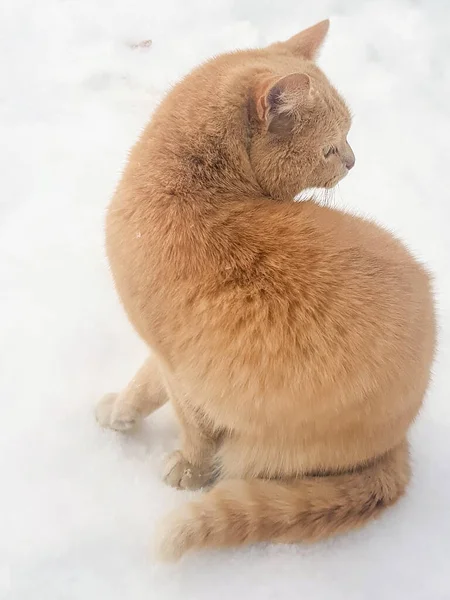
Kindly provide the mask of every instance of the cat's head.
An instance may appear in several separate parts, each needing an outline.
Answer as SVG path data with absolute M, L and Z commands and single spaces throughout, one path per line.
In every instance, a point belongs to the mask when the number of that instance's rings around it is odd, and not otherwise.
M 171 171 L 171 185 L 182 193 L 196 193 L 203 189 L 211 194 L 232 190 L 259 192 L 278 200 L 291 200 L 304 189 L 314 187 L 332 187 L 347 174 L 354 164 L 354 155 L 347 141 L 351 118 L 344 101 L 313 61 L 328 31 L 329 21 L 323 21 L 284 42 L 276 43 L 263 49 L 239 51 L 219 56 L 197 68 L 170 92 L 153 118 L 152 139 L 160 148 L 165 173 Z M 175 171 L 169 167 L 170 160 L 176 163 Z M 174 173 L 181 173 L 179 185 Z
M 252 127 L 249 155 L 252 168 L 262 188 L 275 198 L 291 198 L 305 188 L 314 187 L 332 187 L 342 179 L 354 165 L 355 159 L 347 138 L 351 122 L 350 113 L 343 100 L 314 63 L 314 59 L 328 31 L 329 21 L 324 21 L 301 32 L 285 42 L 275 44 L 262 51 L 271 73 L 256 75 L 251 89 L 249 103 L 249 116 Z

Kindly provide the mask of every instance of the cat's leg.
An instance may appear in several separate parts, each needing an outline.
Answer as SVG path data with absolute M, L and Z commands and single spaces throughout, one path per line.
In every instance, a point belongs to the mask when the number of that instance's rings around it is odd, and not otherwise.
M 126 431 L 131 429 L 141 420 L 153 412 L 168 400 L 168 395 L 155 357 L 150 356 L 144 363 L 130 382 L 120 393 L 111 393 L 104 396 L 96 406 L 96 418 L 101 426 L 119 431 Z
M 169 485 L 176 488 L 193 490 L 203 487 L 212 481 L 214 474 L 214 461 L 219 435 L 207 424 L 205 419 L 196 410 L 189 407 L 186 402 L 179 404 L 174 397 L 173 402 L 181 428 L 181 449 L 177 450 L 170 454 L 166 461 L 164 473 L 164 481 Z

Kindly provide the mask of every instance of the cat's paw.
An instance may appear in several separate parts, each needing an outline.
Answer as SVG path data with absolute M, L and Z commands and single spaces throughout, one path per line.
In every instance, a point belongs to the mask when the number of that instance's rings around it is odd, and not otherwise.
M 211 480 L 211 470 L 208 468 L 203 468 L 193 465 L 185 459 L 181 451 L 177 450 L 170 454 L 166 460 L 163 477 L 164 482 L 168 485 L 179 489 L 188 490 L 196 490 L 205 486 Z
M 98 423 L 103 427 L 123 432 L 128 431 L 135 427 L 140 419 L 138 411 L 132 406 L 118 403 L 118 399 L 119 395 L 115 393 L 111 393 L 104 396 L 98 403 L 96 407 L 95 414 Z

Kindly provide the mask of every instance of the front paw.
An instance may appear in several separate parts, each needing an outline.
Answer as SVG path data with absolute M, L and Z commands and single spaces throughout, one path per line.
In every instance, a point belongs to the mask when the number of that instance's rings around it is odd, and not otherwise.
M 195 466 L 185 459 L 181 451 L 177 450 L 170 454 L 166 460 L 163 479 L 166 484 L 179 489 L 188 490 L 196 490 L 205 486 L 211 479 L 211 468 L 204 466 Z
M 98 423 L 103 427 L 123 432 L 134 428 L 140 419 L 138 411 L 132 406 L 125 404 L 121 404 L 118 400 L 120 395 L 111 393 L 104 396 L 98 403 L 96 407 L 95 414 Z

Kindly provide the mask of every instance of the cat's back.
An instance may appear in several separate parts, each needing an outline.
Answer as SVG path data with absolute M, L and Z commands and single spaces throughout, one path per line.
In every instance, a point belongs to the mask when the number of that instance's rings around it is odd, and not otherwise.
M 119 293 L 126 296 L 124 303 L 138 331 L 151 343 L 164 346 L 170 354 L 176 352 L 173 346 L 187 347 L 187 339 L 212 338 L 218 345 L 248 340 L 259 353 L 269 341 L 283 352 L 282 344 L 294 344 L 310 357 L 321 344 L 344 347 L 348 335 L 360 336 L 359 329 L 364 329 L 366 337 L 377 330 L 377 320 L 392 328 L 393 338 L 420 315 L 429 295 L 427 274 L 401 243 L 386 231 L 373 223 L 312 202 L 279 204 L 259 198 L 240 200 L 199 212 L 195 205 L 156 195 L 146 203 L 125 201 L 130 191 L 125 187 L 112 205 L 108 219 L 108 252 Z

